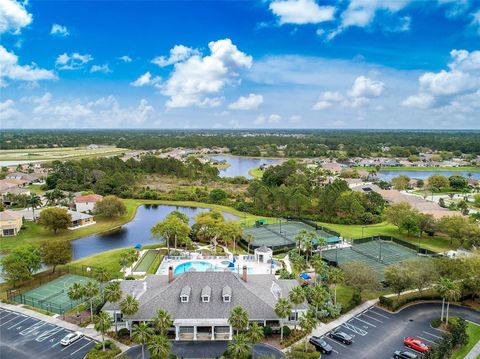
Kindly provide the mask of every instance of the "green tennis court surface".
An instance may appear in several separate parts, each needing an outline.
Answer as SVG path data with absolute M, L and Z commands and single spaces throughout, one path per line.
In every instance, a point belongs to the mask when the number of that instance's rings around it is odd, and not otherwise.
M 21 295 L 15 296 L 14 299 L 17 302 L 60 314 L 82 303 L 84 300 L 71 301 L 68 295 L 68 289 L 73 283 L 78 282 L 84 283 L 89 281 L 93 281 L 93 279 L 77 275 L 67 274 Z
M 293 222 L 289 221 L 289 222 L 275 224 L 265 225 L 257 227 L 250 227 L 244 228 L 244 233 L 251 234 L 254 238 L 252 245 L 253 248 L 264 246 L 270 247 L 274 249 L 284 247 L 295 247 L 295 238 L 300 231 L 305 230 L 309 232 L 316 232 L 318 237 L 328 238 L 332 238 L 332 235 L 321 230 L 317 230 L 313 227 L 301 222 Z
M 386 266 L 404 261 L 413 258 L 417 257 L 415 252 L 409 249 L 389 241 L 377 240 L 373 240 L 369 242 L 359 244 L 355 244 L 351 247 L 340 248 L 322 251 L 323 257 L 329 261 L 335 262 L 339 265 L 351 262 L 358 261 L 364 262 L 368 265 L 383 279 L 383 273 Z
M 159 251 L 155 250 L 148 250 L 142 257 L 135 267 L 134 272 L 147 272 L 150 267 L 154 261 Z

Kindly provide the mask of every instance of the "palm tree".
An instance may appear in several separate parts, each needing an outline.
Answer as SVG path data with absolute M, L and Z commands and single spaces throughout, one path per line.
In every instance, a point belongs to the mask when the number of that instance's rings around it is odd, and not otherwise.
M 28 205 L 32 208 L 32 211 L 33 219 L 35 219 L 35 209 L 41 206 L 42 204 L 41 198 L 37 195 L 35 194 L 31 194 L 27 201 Z
M 138 343 L 141 345 L 142 353 L 142 359 L 146 358 L 145 357 L 144 349 L 144 345 L 148 343 L 150 339 L 154 334 L 154 333 L 153 329 L 149 327 L 146 323 L 143 322 L 138 325 L 135 325 L 133 329 L 132 335 L 132 339 L 133 341 Z
M 121 299 L 123 295 L 123 293 L 120 286 L 120 282 L 116 281 L 110 283 L 105 286 L 104 291 L 104 299 L 114 305 L 114 314 L 115 332 L 117 333 L 118 329 L 117 322 L 117 314 L 116 316 L 117 308 L 117 304 Z
M 247 336 L 250 342 L 254 345 L 262 341 L 264 337 L 264 332 L 262 327 L 257 324 L 259 323 L 253 322 L 248 329 L 247 334 Z M 254 352 L 252 347 L 252 359 L 254 356 Z
M 95 282 L 91 281 L 89 281 L 83 286 L 84 292 L 83 290 L 84 296 L 84 297 L 88 299 L 90 302 L 91 321 L 93 322 L 93 302 L 94 298 L 98 295 L 100 291 L 98 286 Z
M 159 331 L 161 335 L 166 335 L 168 330 L 172 325 L 173 321 L 170 315 L 166 310 L 160 309 L 159 308 L 156 315 L 153 319 L 153 324 L 155 328 Z
M 44 196 L 47 200 L 47 205 L 54 205 L 56 200 L 56 196 L 54 192 L 53 191 L 49 191 L 44 194 Z
M 251 233 L 246 233 L 248 234 L 245 234 L 244 238 L 247 243 L 247 252 L 249 255 L 250 251 L 250 246 L 254 241 L 255 238 L 254 237 Z
M 103 351 L 105 351 L 105 333 L 110 329 L 111 325 L 111 317 L 107 312 L 103 311 L 101 311 L 95 318 L 94 322 L 95 324 L 95 330 L 99 331 L 102 335 L 102 341 Z
M 443 322 L 444 316 L 444 308 L 446 293 L 449 287 L 451 287 L 452 281 L 449 279 L 445 277 L 441 277 L 435 286 L 437 292 L 441 295 L 442 299 L 442 301 L 441 322 Z
M 314 313 L 311 310 L 307 310 L 309 311 L 304 315 L 300 317 L 299 322 L 300 326 L 307 334 L 307 335 L 315 328 L 317 323 L 317 319 Z M 306 339 L 305 341 L 305 353 L 307 350 L 307 345 L 308 341 Z
M 228 321 L 228 323 L 237 330 L 236 331 L 237 336 L 239 334 L 239 330 L 242 330 L 246 328 L 248 324 L 249 320 L 247 312 L 241 307 L 237 306 L 232 309 Z
M 159 335 L 155 335 L 153 336 L 152 336 L 147 346 L 149 352 L 152 359 L 163 359 L 168 357 L 168 355 L 170 348 L 172 344 L 171 343 L 165 336 Z
M 98 267 L 97 267 L 94 272 L 94 278 L 101 283 L 105 283 L 109 281 L 110 279 L 110 274 L 106 268 L 102 266 Z
M 322 277 L 328 269 L 328 265 L 324 262 L 321 256 L 317 254 L 315 254 L 315 255 L 311 257 L 310 262 L 311 265 L 315 271 L 316 277 L 317 282 L 319 280 L 317 279 L 322 278 Z
M 329 276 L 328 274 L 329 279 L 329 283 L 334 286 L 334 305 L 336 305 L 337 293 L 337 285 L 343 282 L 344 280 L 344 272 L 339 268 L 335 267 L 331 267 L 329 270 Z
M 452 285 L 450 285 L 445 293 L 445 298 L 447 301 L 446 320 L 446 324 L 448 327 L 449 313 L 449 307 L 450 301 L 456 301 L 460 299 L 461 295 L 461 289 L 459 284 L 455 282 L 452 282 Z
M 233 359 L 244 359 L 248 358 L 252 348 L 246 335 L 242 334 L 238 334 L 233 337 L 232 342 L 231 340 L 227 347 L 228 352 Z
M 296 286 L 290 291 L 289 295 L 289 299 L 295 307 L 295 316 L 296 320 L 295 322 L 294 329 L 296 330 L 297 323 L 298 317 L 298 313 L 297 306 L 301 304 L 305 301 L 305 294 L 303 288 L 300 286 Z
M 280 320 L 281 330 L 281 341 L 283 341 L 283 320 L 291 314 L 292 306 L 288 299 L 284 298 L 280 298 L 277 302 L 275 306 L 275 313 L 279 316 Z
M 81 282 L 74 282 L 68 289 L 68 290 L 67 294 L 70 300 L 75 302 L 83 298 L 84 296 L 84 288 Z M 77 316 L 79 315 L 78 306 L 77 304 Z
M 133 315 L 138 312 L 139 308 L 139 303 L 137 299 L 131 294 L 130 294 L 121 302 L 120 303 L 120 309 L 123 315 L 129 316 Z M 129 326 L 130 330 L 130 334 L 131 336 L 132 328 L 131 324 L 130 323 Z
M 329 294 L 326 289 L 322 286 L 317 284 L 311 290 L 311 302 L 315 307 L 315 314 L 319 313 L 318 312 L 318 307 L 324 304 L 327 299 L 328 299 L 329 295 Z

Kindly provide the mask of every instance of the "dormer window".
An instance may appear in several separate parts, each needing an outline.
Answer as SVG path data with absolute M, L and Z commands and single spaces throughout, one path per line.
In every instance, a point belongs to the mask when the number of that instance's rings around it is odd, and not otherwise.
M 183 287 L 180 294 L 180 298 L 182 303 L 188 303 L 190 295 L 191 289 L 191 287 L 187 286 L 185 287 Z
M 222 290 L 222 294 L 223 302 L 231 302 L 232 291 L 230 287 L 229 286 L 225 286 Z
M 206 303 L 210 302 L 211 290 L 212 289 L 208 286 L 207 286 L 202 289 L 201 296 L 202 302 Z

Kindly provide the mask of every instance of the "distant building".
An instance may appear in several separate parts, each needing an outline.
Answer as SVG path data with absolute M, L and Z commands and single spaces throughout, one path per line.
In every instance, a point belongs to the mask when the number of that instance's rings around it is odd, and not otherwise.
M 11 236 L 16 236 L 19 232 L 22 226 L 22 215 L 17 212 L 8 210 L 0 212 L 0 229 L 2 237 Z
M 102 200 L 103 196 L 96 194 L 90 194 L 88 195 L 84 195 L 76 196 L 74 199 L 74 204 L 76 211 L 81 212 L 93 212 L 95 208 L 96 203 Z

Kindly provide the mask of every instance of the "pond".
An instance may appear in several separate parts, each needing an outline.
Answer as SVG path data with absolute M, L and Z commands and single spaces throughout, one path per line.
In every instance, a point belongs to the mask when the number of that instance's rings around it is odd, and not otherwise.
M 475 179 L 480 180 L 480 172 L 459 171 L 437 170 L 426 171 L 416 170 L 382 170 L 378 172 L 378 177 L 384 180 L 389 181 L 393 178 L 401 175 L 405 175 L 413 179 L 420 179 L 424 180 L 434 174 L 438 174 L 443 175 L 447 177 L 454 175 L 459 175 L 468 178 L 468 174 L 471 173 L 471 178 Z
M 267 165 L 280 163 L 280 160 L 276 159 L 253 158 L 249 157 L 226 156 L 222 155 L 216 156 L 209 156 L 209 158 L 219 161 L 226 161 L 231 165 L 225 169 L 220 169 L 220 177 L 228 177 L 243 176 L 249 179 L 254 178 L 248 174 L 249 170 L 260 167 L 263 163 Z
M 190 219 L 190 224 L 194 223 L 194 218 L 199 212 L 211 211 L 207 208 L 191 207 L 184 207 L 169 205 L 143 205 L 138 207 L 136 215 L 134 219 L 117 230 L 103 234 L 97 234 L 85 237 L 72 241 L 73 255 L 75 260 L 110 250 L 125 247 L 132 247 L 139 243 L 143 245 L 159 243 L 159 241 L 150 240 L 151 236 L 150 230 L 153 225 L 162 220 L 172 211 L 177 210 L 187 215 Z M 229 213 L 222 212 L 226 220 L 236 220 L 238 217 Z

